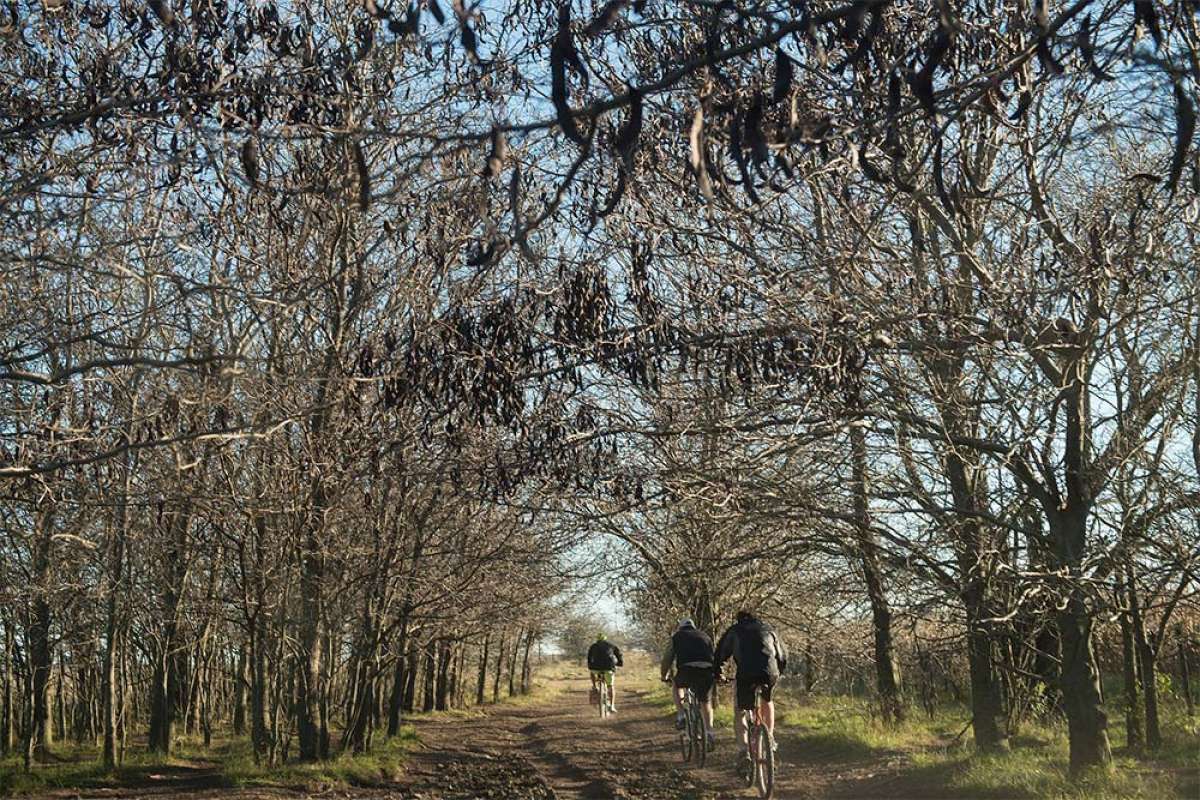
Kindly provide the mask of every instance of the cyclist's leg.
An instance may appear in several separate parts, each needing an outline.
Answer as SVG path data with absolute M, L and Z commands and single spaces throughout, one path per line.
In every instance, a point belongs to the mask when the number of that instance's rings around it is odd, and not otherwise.
M 671 684 L 672 688 L 672 695 L 674 700 L 676 711 L 676 728 L 681 730 L 684 726 L 685 712 L 683 707 L 683 703 L 686 692 L 686 677 L 685 672 L 686 668 L 680 667 L 676 672 Z
M 608 689 L 608 701 L 609 709 L 615 711 L 615 697 L 614 682 L 615 670 L 608 670 L 601 673 L 601 676 L 607 685 Z
M 752 708 L 754 703 L 753 688 L 753 680 L 739 675 L 736 680 L 735 685 L 736 706 L 735 711 L 736 728 L 738 741 L 742 748 L 743 752 L 748 752 L 748 731 L 743 711 Z
M 704 721 L 704 731 L 711 739 L 713 735 L 713 670 L 704 669 L 696 677 L 696 684 L 692 687 L 692 691 L 696 692 L 696 699 L 700 701 L 700 715 Z
M 761 693 L 761 700 L 759 711 L 762 721 L 768 732 L 769 737 L 774 741 L 774 723 L 775 719 L 774 706 L 772 696 L 775 683 L 775 679 L 769 678 L 763 681 Z
M 713 731 L 713 714 L 711 696 L 714 683 L 714 677 L 711 669 L 698 668 L 690 671 L 688 678 L 688 684 L 695 695 L 700 706 L 705 732 L 711 736 Z

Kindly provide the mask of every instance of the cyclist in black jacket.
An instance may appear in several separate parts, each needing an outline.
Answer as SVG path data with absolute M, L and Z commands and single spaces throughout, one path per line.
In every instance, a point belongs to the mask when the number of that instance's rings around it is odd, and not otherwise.
M 746 728 L 742 711 L 752 706 L 755 686 L 763 686 L 759 711 L 773 745 L 774 709 L 772 698 L 772 690 L 782 672 L 786 670 L 787 654 L 783 641 L 771 628 L 748 611 L 739 611 L 737 621 L 722 636 L 717 648 L 716 659 L 716 675 L 720 677 L 722 665 L 732 656 L 737 664 L 736 685 L 736 718 L 738 739 L 743 749 L 744 756 L 748 757 Z
M 685 689 L 691 688 L 701 706 L 701 714 L 710 749 L 716 739 L 712 727 L 713 714 L 710 695 L 714 682 L 714 654 L 712 640 L 707 634 L 697 629 L 691 619 L 683 619 L 669 641 L 660 665 L 662 679 L 666 681 L 674 666 L 673 693 L 677 711 L 676 728 L 681 730 L 686 726 L 683 705 Z
M 587 653 L 587 662 L 590 673 L 593 689 L 597 689 L 599 680 L 604 680 L 608 685 L 609 709 L 610 713 L 615 713 L 614 676 L 615 669 L 624 665 L 620 649 L 606 639 L 605 634 L 599 633 L 596 642 L 592 644 Z

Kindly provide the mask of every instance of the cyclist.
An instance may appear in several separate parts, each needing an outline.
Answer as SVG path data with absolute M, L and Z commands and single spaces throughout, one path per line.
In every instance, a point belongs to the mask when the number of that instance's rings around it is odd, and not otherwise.
M 622 654 L 618 647 L 607 640 L 604 633 L 599 633 L 596 642 L 591 645 L 587 653 L 587 662 L 593 690 L 598 689 L 599 680 L 603 680 L 608 685 L 609 713 L 615 713 L 614 672 L 617 667 L 623 666 Z
M 717 647 L 715 672 L 719 680 L 722 665 L 732 656 L 737 664 L 736 687 L 736 718 L 738 740 L 742 748 L 742 761 L 749 761 L 747 741 L 748 733 L 742 712 L 753 705 L 755 685 L 762 686 L 761 702 L 759 712 L 774 749 L 774 709 L 771 692 L 780 674 L 786 669 L 787 653 L 782 639 L 766 624 L 749 611 L 744 610 L 737 613 L 735 624 L 724 633 Z
M 712 640 L 707 634 L 697 629 L 691 619 L 682 619 L 669 641 L 660 665 L 662 680 L 667 681 L 673 666 L 675 671 L 673 682 L 676 711 L 676 728 L 682 731 L 686 726 L 683 702 L 686 688 L 692 690 L 701 706 L 701 714 L 710 750 L 715 742 L 715 734 L 712 727 L 713 715 L 710 693 L 714 683 L 714 654 Z

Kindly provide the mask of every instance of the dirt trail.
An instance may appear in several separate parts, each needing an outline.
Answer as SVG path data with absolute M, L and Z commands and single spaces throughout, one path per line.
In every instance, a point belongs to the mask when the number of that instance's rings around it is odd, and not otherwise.
M 737 749 L 730 730 L 720 730 L 718 746 L 703 770 L 683 765 L 671 717 L 648 700 L 649 687 L 617 687 L 618 714 L 602 721 L 587 700 L 589 682 L 584 672 L 553 679 L 549 695 L 524 706 L 500 705 L 479 716 L 413 717 L 421 744 L 412 752 L 403 775 L 372 788 L 345 788 L 306 793 L 282 787 L 238 790 L 222 786 L 218 765 L 199 761 L 169 768 L 151 768 L 121 789 L 58 789 L 41 796 L 57 798 L 154 798 L 158 800 L 281 800 L 303 796 L 371 800 L 720 800 L 758 797 L 736 779 L 733 769 Z M 881 758 L 879 752 L 847 753 L 844 746 L 831 745 L 826 753 L 810 739 L 803 748 L 793 734 L 781 734 L 775 797 L 784 800 L 819 798 L 947 798 L 936 776 L 923 775 L 915 786 L 911 774 L 902 774 L 903 756 Z
M 464 719 L 439 718 L 415 721 L 423 748 L 414 753 L 403 781 L 404 796 L 419 800 L 466 800 L 470 798 L 547 800 L 715 800 L 758 796 L 738 783 L 733 771 L 736 748 L 730 731 L 721 731 L 718 747 L 703 770 L 683 765 L 670 717 L 646 700 L 647 689 L 622 690 L 618 682 L 618 715 L 602 722 L 587 701 L 588 680 L 583 676 L 561 679 L 560 693 L 546 701 L 520 708 L 502 708 L 484 717 Z M 781 799 L 828 797 L 886 797 L 895 800 L 906 795 L 893 781 L 901 762 L 880 762 L 877 754 L 858 762 L 818 752 L 804 752 L 785 735 L 781 738 L 776 796 Z

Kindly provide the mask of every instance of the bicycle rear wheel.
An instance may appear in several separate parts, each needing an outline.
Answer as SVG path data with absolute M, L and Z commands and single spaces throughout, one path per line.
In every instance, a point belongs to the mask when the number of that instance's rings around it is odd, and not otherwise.
M 697 765 L 701 767 L 705 766 L 707 751 L 708 741 L 703 718 L 698 700 L 693 699 L 690 708 L 690 715 L 694 721 L 694 739 L 695 743 L 694 754 Z
M 749 757 L 749 761 L 745 766 L 744 780 L 747 787 L 752 787 L 756 785 L 757 779 L 757 769 L 758 765 L 757 746 L 756 726 L 752 719 L 747 718 L 747 752 Z
M 607 684 L 602 676 L 600 683 L 599 698 L 600 696 L 599 709 L 599 714 L 601 719 L 607 718 L 608 712 L 608 705 L 609 701 Z
M 755 772 L 759 796 L 765 800 L 771 797 L 773 792 L 774 768 L 774 754 L 770 737 L 765 726 L 757 726 L 755 734 L 758 741 Z

